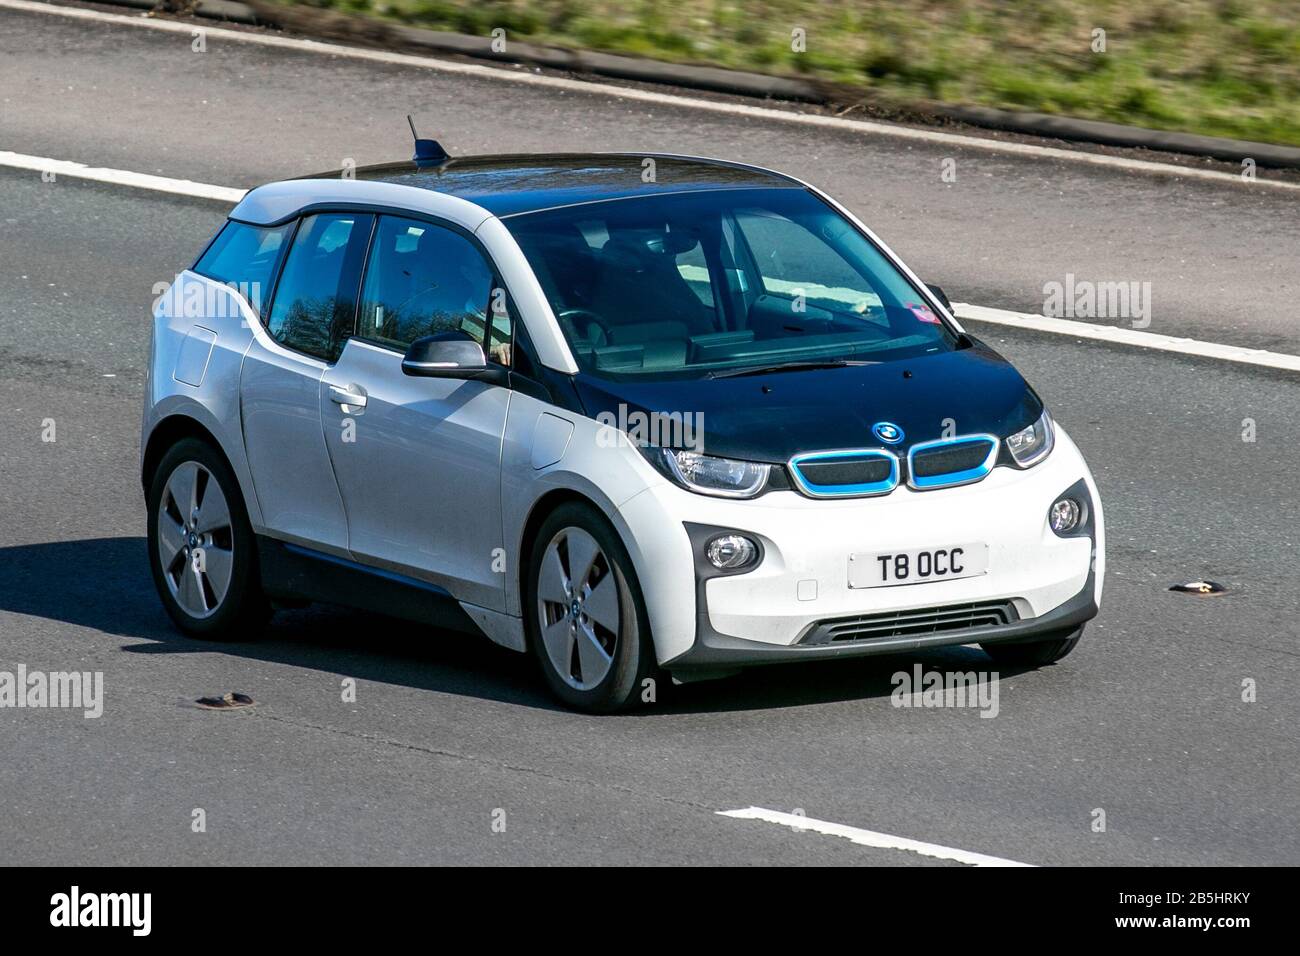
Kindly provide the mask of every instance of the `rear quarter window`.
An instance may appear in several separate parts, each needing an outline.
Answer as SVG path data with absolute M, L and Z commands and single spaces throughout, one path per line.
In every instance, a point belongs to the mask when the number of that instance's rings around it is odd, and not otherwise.
M 260 315 L 280 260 L 284 253 L 293 222 L 269 228 L 229 220 L 192 269 L 199 274 L 230 286 L 241 294 L 251 305 L 255 313 Z

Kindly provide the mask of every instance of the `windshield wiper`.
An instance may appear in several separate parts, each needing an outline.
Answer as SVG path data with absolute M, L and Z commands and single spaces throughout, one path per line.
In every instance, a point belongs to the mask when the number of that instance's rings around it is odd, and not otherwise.
M 799 360 L 760 366 L 753 366 L 731 369 L 716 370 L 709 372 L 707 377 L 712 379 L 753 375 L 778 372 L 861 366 L 880 364 L 878 362 L 859 360 Z

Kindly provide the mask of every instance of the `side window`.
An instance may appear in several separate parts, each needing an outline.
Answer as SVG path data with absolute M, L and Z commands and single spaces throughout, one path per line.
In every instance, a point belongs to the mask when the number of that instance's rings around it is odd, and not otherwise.
M 260 315 L 276 268 L 286 246 L 292 223 L 271 227 L 261 227 L 234 221 L 229 221 L 194 266 L 194 272 L 233 287 L 250 303 L 256 313 Z
M 451 331 L 462 331 L 481 344 L 494 361 L 509 365 L 510 319 L 504 291 L 496 284 L 493 270 L 473 243 L 451 230 L 422 221 L 385 216 L 379 218 L 362 292 L 358 336 L 404 351 L 416 338 Z
M 268 332 L 284 346 L 330 361 L 336 360 L 352 330 L 356 308 L 356 294 L 361 264 L 373 216 L 349 213 L 311 215 L 303 219 L 295 236 L 276 290 L 267 325 Z

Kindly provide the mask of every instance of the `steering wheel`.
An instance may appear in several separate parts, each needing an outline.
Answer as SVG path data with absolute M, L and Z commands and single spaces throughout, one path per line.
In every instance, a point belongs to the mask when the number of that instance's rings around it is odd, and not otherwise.
M 608 328 L 599 315 L 586 308 L 569 308 L 563 310 L 556 315 L 557 320 L 563 322 L 567 320 L 572 324 L 575 318 L 587 319 L 593 325 L 599 329 L 607 344 L 609 340 Z

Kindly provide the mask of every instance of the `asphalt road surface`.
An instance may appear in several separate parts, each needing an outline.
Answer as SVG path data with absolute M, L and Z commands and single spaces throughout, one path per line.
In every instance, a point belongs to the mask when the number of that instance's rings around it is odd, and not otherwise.
M 969 709 L 896 709 L 889 676 L 912 665 L 982 671 L 989 661 L 973 647 L 897 658 L 753 670 L 732 680 L 675 688 L 655 706 L 617 718 L 577 715 L 554 706 L 526 659 L 480 641 L 326 607 L 279 614 L 259 641 L 218 645 L 185 639 L 169 626 L 149 580 L 136 456 L 152 287 L 188 264 L 225 215 L 221 204 L 0 168 L 0 669 L 103 671 L 104 714 L 0 708 L 0 844 L 9 863 L 110 864 L 431 863 L 944 864 L 941 860 L 717 813 L 756 806 L 1033 864 L 1300 864 L 1297 577 L 1300 380 L 1293 374 L 991 326 L 974 328 L 1019 366 L 1087 454 L 1108 512 L 1109 570 L 1102 614 L 1067 661 L 1038 671 L 1001 674 L 997 718 Z M 958 182 L 940 183 L 939 161 L 954 150 L 806 129 L 310 55 L 215 43 L 198 55 L 181 38 L 0 9 L 0 149 L 235 186 L 311 170 L 406 156 L 405 112 L 417 114 L 456 152 L 626 148 L 704 153 L 782 167 L 829 188 L 953 299 L 1038 312 L 1043 282 L 1065 276 L 1153 282 L 1153 331 L 1300 352 L 1297 202 L 1293 195 L 973 152 L 958 155 Z M 229 690 L 253 696 L 252 709 L 202 711 L 193 701 Z M 1225 597 L 1171 594 L 1168 585 L 1205 577 L 1228 584 Z M 207 832 L 193 833 L 194 810 L 204 810 Z M 345 678 L 356 680 L 355 703 L 340 693 Z

